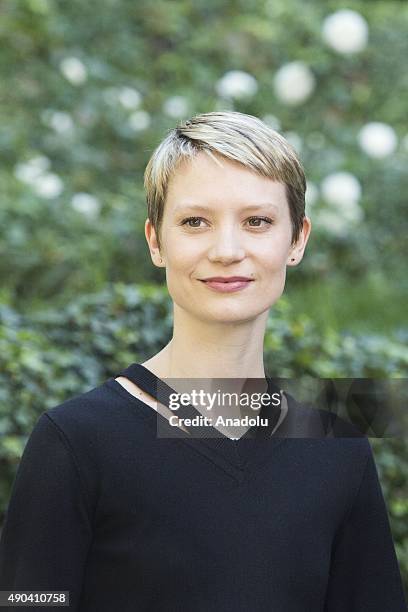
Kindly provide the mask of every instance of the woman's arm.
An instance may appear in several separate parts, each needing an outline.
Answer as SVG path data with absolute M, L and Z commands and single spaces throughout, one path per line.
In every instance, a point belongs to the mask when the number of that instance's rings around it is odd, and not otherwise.
M 369 448 L 368 458 L 362 480 L 352 508 L 337 533 L 332 549 L 331 567 L 324 612 L 408 612 L 404 596 L 401 578 L 391 532 L 388 515 L 371 447 L 367 440 Z
M 16 475 L 0 541 L 0 590 L 70 591 L 70 610 L 77 611 L 86 559 L 92 536 L 90 508 L 78 466 L 66 437 L 45 412 L 40 416 L 26 444 Z M 29 610 L 33 608 L 18 607 Z

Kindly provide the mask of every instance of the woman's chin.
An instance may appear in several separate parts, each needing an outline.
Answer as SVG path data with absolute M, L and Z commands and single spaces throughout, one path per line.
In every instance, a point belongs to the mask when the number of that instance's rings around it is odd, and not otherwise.
M 208 308 L 204 311 L 196 312 L 195 314 L 200 319 L 208 323 L 234 324 L 254 322 L 266 309 L 261 310 L 250 308 L 244 308 L 241 304 L 241 307 L 231 308 L 224 307 L 219 309 L 215 308 Z

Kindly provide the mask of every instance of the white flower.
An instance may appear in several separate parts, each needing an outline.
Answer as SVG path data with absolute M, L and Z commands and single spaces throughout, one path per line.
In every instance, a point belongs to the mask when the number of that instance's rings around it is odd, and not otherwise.
M 232 70 L 225 73 L 216 83 L 215 88 L 219 96 L 227 98 L 235 98 L 239 99 L 248 98 L 256 94 L 258 90 L 258 83 L 254 76 L 246 72 L 239 70 Z
M 98 215 L 100 211 L 101 205 L 99 200 L 94 196 L 90 194 L 83 192 L 78 192 L 72 197 L 71 202 L 71 206 L 76 210 L 91 219 L 95 219 Z
M 129 117 L 128 124 L 131 129 L 135 131 L 141 131 L 149 127 L 151 122 L 151 118 L 148 112 L 142 110 L 132 113 Z
M 358 137 L 359 145 L 366 154 L 374 158 L 383 158 L 393 153 L 397 147 L 397 137 L 393 128 L 386 124 L 379 122 L 372 122 L 365 125 L 359 132 Z
M 263 122 L 267 124 L 268 126 L 277 131 L 279 131 L 281 127 L 281 123 L 279 119 L 275 116 L 271 114 L 267 114 L 262 117 Z
M 323 199 L 327 202 L 328 206 L 317 212 L 313 219 L 318 228 L 322 228 L 336 236 L 345 236 L 364 218 L 364 212 L 359 203 L 361 195 L 361 186 L 356 177 L 348 172 L 337 172 L 325 177 L 321 184 L 321 191 Z
M 348 221 L 337 212 L 333 210 L 328 209 L 324 209 L 319 211 L 314 218 L 314 222 L 317 227 L 323 229 L 336 236 L 341 237 L 346 237 L 350 229 L 350 225 Z
M 46 198 L 52 198 L 58 196 L 63 190 L 64 186 L 62 181 L 58 175 L 47 171 L 50 166 L 50 160 L 46 157 L 41 155 L 30 159 L 28 162 L 17 164 L 14 171 L 16 178 L 30 185 L 39 196 Z
M 140 105 L 142 98 L 141 94 L 135 89 L 130 87 L 121 87 L 117 92 L 117 98 L 122 105 L 123 106 L 128 109 L 135 109 Z
M 87 77 L 87 71 L 85 66 L 82 61 L 75 57 L 67 57 L 60 62 L 60 69 L 64 77 L 70 82 L 74 85 L 78 85 L 82 84 L 86 81 Z
M 274 77 L 273 83 L 276 96 L 284 103 L 295 106 L 303 103 L 312 93 L 315 87 L 316 83 L 315 77 L 309 67 L 303 61 L 295 61 L 284 65 L 278 70 Z
M 350 202 L 354 203 L 358 203 L 362 193 L 362 189 L 358 179 L 352 174 L 346 171 L 333 173 L 324 178 L 321 184 L 321 192 L 323 197 L 329 205 L 342 207 L 350 205 Z
M 323 199 L 327 202 L 328 207 L 318 211 L 314 220 L 318 226 L 337 236 L 345 236 L 352 226 L 363 219 L 364 213 L 359 203 L 362 191 L 360 183 L 355 176 L 347 172 L 338 172 L 327 176 L 321 183 L 321 191 Z
M 120 103 L 124 108 L 131 110 L 138 108 L 142 100 L 141 94 L 135 89 L 130 87 L 125 86 L 123 87 L 111 87 L 105 88 L 102 94 L 104 101 L 111 106 L 115 106 Z
M 21 162 L 16 165 L 14 171 L 15 176 L 21 181 L 29 184 L 33 184 L 38 177 L 50 167 L 50 160 L 46 157 L 41 155 L 30 159 L 26 162 Z
M 359 203 L 350 199 L 350 200 L 346 201 L 341 205 L 340 212 L 343 218 L 350 222 L 359 222 L 364 218 L 364 213 Z
M 68 113 L 60 111 L 53 111 L 48 109 L 43 112 L 41 116 L 44 122 L 49 126 L 53 128 L 56 132 L 61 133 L 65 133 L 70 131 L 74 128 L 74 123 L 71 117 Z
M 36 193 L 40 196 L 48 199 L 56 197 L 60 195 L 63 190 L 64 186 L 62 181 L 59 176 L 53 173 L 47 173 L 39 175 L 33 184 L 33 187 Z
M 187 115 L 189 111 L 189 103 L 186 97 L 178 95 L 169 98 L 164 102 L 163 106 L 163 110 L 165 114 L 173 118 L 181 118 Z
M 362 51 L 367 45 L 369 31 L 367 22 L 361 14 L 353 10 L 347 9 L 341 9 L 330 15 L 324 19 L 322 27 L 322 34 L 323 38 L 328 45 L 337 52 L 345 54 L 352 53 L 356 53 Z
M 317 201 L 319 197 L 319 190 L 315 183 L 311 182 L 312 181 L 307 181 L 306 183 L 305 202 L 307 208 L 313 208 L 314 205 Z
M 302 149 L 302 140 L 300 136 L 295 132 L 294 131 L 291 131 L 283 133 L 284 138 L 293 146 L 297 153 L 300 153 Z

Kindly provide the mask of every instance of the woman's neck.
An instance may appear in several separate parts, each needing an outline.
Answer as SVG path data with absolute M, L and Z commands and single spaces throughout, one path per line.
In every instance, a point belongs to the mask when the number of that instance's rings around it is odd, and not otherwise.
M 184 316 L 175 321 L 172 339 L 161 351 L 142 364 L 149 369 L 160 378 L 265 378 L 263 359 L 263 344 L 268 310 L 255 320 L 238 324 L 218 324 L 203 322 L 199 322 Z

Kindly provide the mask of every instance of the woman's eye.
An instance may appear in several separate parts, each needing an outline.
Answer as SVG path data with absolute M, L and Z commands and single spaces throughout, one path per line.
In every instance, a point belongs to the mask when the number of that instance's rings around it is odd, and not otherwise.
M 268 224 L 272 224 L 274 222 L 270 218 L 264 217 L 252 217 L 247 220 L 250 222 L 250 227 L 257 228 L 262 226 L 260 222 L 264 222 Z M 186 225 L 192 228 L 197 228 L 201 227 L 200 224 L 201 221 L 204 221 L 204 219 L 200 217 L 189 217 L 182 221 L 181 225 Z M 255 224 L 251 224 L 252 221 L 259 222 Z
M 263 221 L 269 224 L 273 223 L 272 222 L 272 220 L 266 217 L 251 217 L 248 221 L 250 222 L 255 220 L 256 221 Z M 252 227 L 261 227 L 260 223 L 255 225 L 249 225 Z
M 190 217 L 185 219 L 184 219 L 181 224 L 182 225 L 188 225 L 188 227 L 199 227 L 199 225 L 195 224 L 190 224 L 190 222 L 199 222 L 203 219 L 199 217 Z

